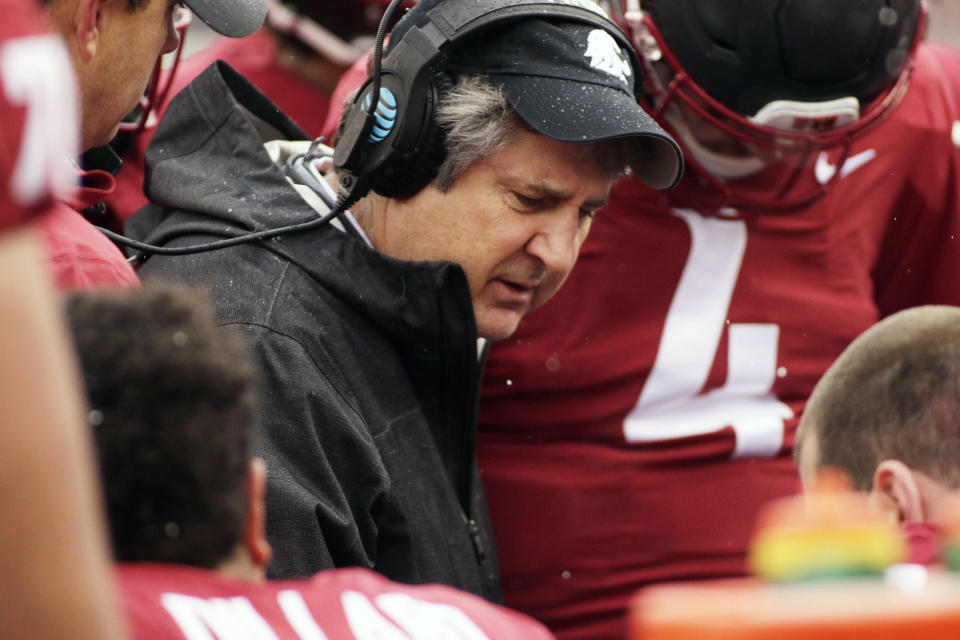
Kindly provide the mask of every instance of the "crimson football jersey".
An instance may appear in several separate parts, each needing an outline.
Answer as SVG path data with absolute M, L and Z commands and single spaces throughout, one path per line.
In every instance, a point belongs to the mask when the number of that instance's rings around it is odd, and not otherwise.
M 882 317 L 903 308 L 926 303 L 960 304 L 960 55 L 939 46 L 922 45 L 909 92 L 889 120 L 856 143 L 840 168 L 840 150 L 816 156 L 810 179 L 824 182 L 839 172 L 825 198 L 804 210 L 789 214 L 709 216 L 669 204 L 678 194 L 652 192 L 635 179 L 621 180 L 597 218 L 576 267 L 558 295 L 523 321 L 515 335 L 492 346 L 487 363 L 480 412 L 478 457 L 496 532 L 506 604 L 545 622 L 562 640 L 624 638 L 626 601 L 639 586 L 655 582 L 741 575 L 757 509 L 767 501 L 799 489 L 791 450 L 799 414 L 819 377 L 853 338 Z
M 136 640 L 522 640 L 548 640 L 554 637 L 536 621 L 467 593 L 442 585 L 403 586 L 361 567 L 324 571 L 307 580 L 256 583 L 227 578 L 209 570 L 178 565 L 130 563 L 118 565 L 117 576 L 128 626 Z
M 75 88 L 68 54 L 60 39 L 49 31 L 38 2 L 22 0 L 0 0 L 0 12 L 4 17 L 0 24 L 0 228 L 20 222 L 27 215 L 41 210 L 55 198 L 68 194 L 74 177 L 67 159 L 75 156 L 78 141 Z

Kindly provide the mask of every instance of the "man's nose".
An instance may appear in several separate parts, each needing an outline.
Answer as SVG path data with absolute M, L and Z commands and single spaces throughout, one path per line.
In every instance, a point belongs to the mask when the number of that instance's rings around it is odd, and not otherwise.
M 565 274 L 571 270 L 575 263 L 578 255 L 581 238 L 580 218 L 579 210 L 562 211 L 543 216 L 525 247 L 527 253 L 539 259 L 550 273 L 560 272 Z

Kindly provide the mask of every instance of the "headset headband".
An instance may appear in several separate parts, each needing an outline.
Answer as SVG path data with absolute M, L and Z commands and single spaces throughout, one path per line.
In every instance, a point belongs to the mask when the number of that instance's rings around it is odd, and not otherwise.
M 421 0 L 396 26 L 391 35 L 389 50 L 383 61 L 377 115 L 371 118 L 372 86 L 377 78 L 370 77 L 357 93 L 354 103 L 348 107 L 340 136 L 335 146 L 334 167 L 350 181 L 369 181 L 375 191 L 389 197 L 407 197 L 417 192 L 433 178 L 442 156 L 440 135 L 433 121 L 440 95 L 432 79 L 442 68 L 442 63 L 452 44 L 488 29 L 516 20 L 538 18 L 573 21 L 595 26 L 616 37 L 630 57 L 635 69 L 640 67 L 634 49 L 616 25 L 592 0 L 515 0 L 508 3 L 504 0 L 440 0 L 431 6 L 429 0 Z

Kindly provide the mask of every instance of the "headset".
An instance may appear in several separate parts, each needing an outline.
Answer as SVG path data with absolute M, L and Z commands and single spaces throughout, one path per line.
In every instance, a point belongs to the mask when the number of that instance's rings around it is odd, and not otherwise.
M 620 37 L 635 69 L 640 69 L 639 59 L 618 26 L 591 0 L 421 0 L 395 25 L 386 56 L 382 55 L 387 26 L 403 0 L 392 0 L 381 19 L 374 46 L 372 72 L 345 111 L 332 159 L 340 183 L 335 207 L 322 217 L 303 223 L 249 233 L 203 244 L 171 248 L 142 243 L 100 228 L 109 238 L 144 254 L 181 255 L 207 251 L 306 231 L 320 227 L 337 217 L 372 190 L 385 197 L 402 198 L 413 196 L 435 178 L 445 155 L 443 133 L 434 118 L 442 95 L 454 83 L 443 69 L 448 51 L 460 41 L 486 30 L 509 22 L 532 18 L 562 19 L 584 23 Z M 309 153 L 292 158 L 286 174 L 299 183 L 303 165 L 317 156 Z
M 443 133 L 436 124 L 435 115 L 443 92 L 454 83 L 443 69 L 447 51 L 457 43 L 482 31 L 512 21 L 535 17 L 562 18 L 589 24 L 610 32 L 619 33 L 619 29 L 592 0 L 517 0 L 508 4 L 501 0 L 421 0 L 404 18 L 393 32 L 388 55 L 358 92 L 344 119 L 340 136 L 335 146 L 334 166 L 341 178 L 341 188 L 349 188 L 355 181 L 385 197 L 404 198 L 415 194 L 434 178 L 444 158 Z

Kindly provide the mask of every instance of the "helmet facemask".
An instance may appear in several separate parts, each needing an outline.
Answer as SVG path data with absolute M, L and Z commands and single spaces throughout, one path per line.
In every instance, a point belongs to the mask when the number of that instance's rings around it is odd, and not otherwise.
M 789 51 L 800 53 L 802 36 L 792 38 L 788 47 L 778 38 L 767 43 L 768 53 L 785 59 L 770 65 L 744 54 L 740 60 L 736 49 L 774 29 L 773 23 L 790 12 L 821 10 L 821 14 L 846 5 L 829 0 L 719 0 L 694 4 L 684 0 L 648 1 L 642 14 L 637 0 L 615 0 L 621 11 L 610 11 L 630 33 L 644 66 L 646 108 L 679 140 L 695 173 L 713 188 L 705 190 L 702 207 L 780 212 L 798 210 L 821 198 L 840 172 L 818 177 L 814 170 L 819 154 L 826 153 L 834 167 L 842 166 L 852 144 L 889 115 L 899 103 L 908 87 L 912 58 L 925 15 L 918 0 L 896 1 L 906 13 L 891 25 L 882 25 L 880 15 L 891 21 L 887 4 L 877 11 L 879 27 L 870 24 L 866 9 L 856 15 L 864 30 L 876 27 L 860 41 L 877 43 L 873 67 L 849 72 L 847 77 L 825 77 L 829 72 L 812 65 L 798 69 L 786 56 Z M 703 55 L 687 42 L 682 53 L 691 63 L 685 66 L 656 22 L 659 16 L 668 25 L 674 39 L 692 29 L 709 55 Z M 765 4 L 774 17 L 755 18 Z M 726 42 L 715 32 L 733 29 Z M 884 2 L 877 0 L 857 0 L 858 6 Z M 807 28 L 820 27 L 816 20 L 808 20 Z M 856 62 L 855 51 L 849 50 L 847 59 Z M 823 14 L 821 20 L 837 20 Z M 739 37 L 740 44 L 729 43 Z

